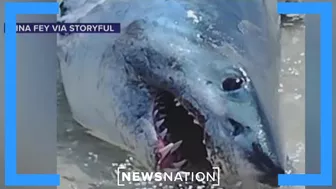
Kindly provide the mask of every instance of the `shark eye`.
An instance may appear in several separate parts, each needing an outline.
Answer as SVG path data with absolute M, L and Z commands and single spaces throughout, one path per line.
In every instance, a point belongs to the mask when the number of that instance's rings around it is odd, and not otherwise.
M 229 77 L 225 79 L 222 83 L 222 89 L 225 91 L 232 91 L 240 89 L 243 85 L 245 80 L 244 79 L 243 77 Z

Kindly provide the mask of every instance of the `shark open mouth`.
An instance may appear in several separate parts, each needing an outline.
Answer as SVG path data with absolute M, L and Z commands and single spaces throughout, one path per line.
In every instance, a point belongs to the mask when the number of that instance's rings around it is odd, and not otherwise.
M 159 138 L 159 142 L 156 153 L 156 169 L 166 171 L 178 171 L 182 170 L 197 171 L 210 171 L 212 168 L 210 163 L 207 159 L 207 152 L 204 143 L 204 127 L 205 119 L 190 103 L 182 99 L 178 99 L 172 94 L 166 91 L 164 91 L 157 94 L 154 101 L 153 112 L 153 121 Z
M 154 101 L 152 116 L 159 142 L 156 149 L 156 164 L 155 166 L 157 171 L 174 172 L 182 171 L 197 172 L 212 172 L 212 164 L 207 160 L 209 159 L 204 139 L 205 139 L 206 134 L 204 130 L 205 120 L 204 116 L 197 109 L 193 107 L 191 103 L 183 99 L 178 97 L 167 91 L 162 91 L 156 94 Z M 277 174 L 284 174 L 284 170 L 273 162 L 267 154 L 262 149 L 259 143 L 252 143 L 251 151 L 246 151 L 245 154 L 250 163 L 254 165 L 256 169 L 262 172 L 258 180 L 262 183 L 267 184 L 271 186 L 278 187 L 277 180 Z M 243 128 L 249 128 L 232 119 L 228 119 L 230 125 L 234 128 L 232 134 L 233 138 L 243 132 Z

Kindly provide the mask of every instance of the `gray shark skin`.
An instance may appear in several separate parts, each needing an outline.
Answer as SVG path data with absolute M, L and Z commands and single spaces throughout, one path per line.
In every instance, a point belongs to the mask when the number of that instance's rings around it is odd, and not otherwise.
M 211 171 L 212 167 L 220 167 L 222 176 L 227 182 L 252 179 L 264 186 L 277 187 L 277 175 L 284 173 L 284 160 L 281 132 L 277 120 L 277 77 L 280 53 L 279 36 L 279 17 L 276 13 L 276 0 L 253 0 L 245 1 L 223 0 L 150 0 L 145 1 L 131 0 L 98 1 L 84 4 L 69 0 L 62 4 L 67 10 L 58 21 L 84 23 L 121 23 L 121 34 L 73 34 L 59 37 L 58 42 L 61 73 L 65 91 L 74 119 L 93 133 L 103 139 L 130 151 L 148 170 L 169 171 Z

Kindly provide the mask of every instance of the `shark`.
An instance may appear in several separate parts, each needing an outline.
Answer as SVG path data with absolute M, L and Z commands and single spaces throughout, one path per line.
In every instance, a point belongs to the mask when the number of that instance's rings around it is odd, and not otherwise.
M 58 21 L 68 23 L 121 23 L 121 33 L 75 33 L 58 36 L 58 41 L 60 69 L 65 93 L 75 120 L 100 138 L 129 151 L 148 169 L 162 172 L 195 171 L 207 172 L 216 167 L 220 168 L 221 178 L 235 182 L 246 179 L 250 179 L 263 186 L 278 187 L 277 179 L 279 174 L 284 174 L 284 152 L 282 143 L 281 128 L 278 122 L 277 102 L 278 71 L 280 59 L 280 43 L 279 16 L 276 11 L 276 0 L 254 0 L 244 1 L 222 0 L 147 0 L 146 2 L 138 0 L 115 0 L 111 1 L 95 0 L 83 3 L 73 0 L 64 0 L 61 4 L 61 14 Z

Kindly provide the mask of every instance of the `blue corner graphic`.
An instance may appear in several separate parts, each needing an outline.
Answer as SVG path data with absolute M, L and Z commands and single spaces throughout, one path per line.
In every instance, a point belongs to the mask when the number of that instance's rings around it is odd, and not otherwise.
M 16 174 L 16 167 L 17 156 L 16 151 L 16 14 L 57 14 L 59 10 L 58 3 L 5 3 L 5 28 L 7 32 L 5 34 L 5 122 L 5 182 L 6 186 L 58 186 L 60 183 L 60 176 L 56 174 Z M 320 3 L 278 3 L 278 12 L 283 14 L 287 13 L 304 14 L 319 14 L 321 17 L 321 105 L 321 137 L 321 170 L 321 174 L 297 174 L 279 175 L 279 185 L 288 186 L 332 186 L 332 92 L 332 4 L 324 2 Z
M 60 176 L 56 174 L 17 174 L 17 168 L 16 161 L 17 163 L 16 142 L 16 16 L 19 14 L 58 14 L 59 8 L 57 3 L 5 3 L 5 31 L 6 29 L 5 38 L 5 186 L 58 186 L 60 183 Z
M 321 76 L 320 80 L 321 86 L 321 93 L 320 97 L 321 109 L 320 115 L 321 121 L 321 140 L 320 149 L 321 147 L 320 155 L 321 159 L 320 166 L 321 167 L 320 174 L 297 174 L 279 175 L 278 182 L 280 186 L 332 186 L 332 3 L 324 2 L 307 2 L 303 3 L 278 3 L 278 13 L 283 14 L 320 14 L 320 35 L 321 46 L 320 50 L 321 60 Z

